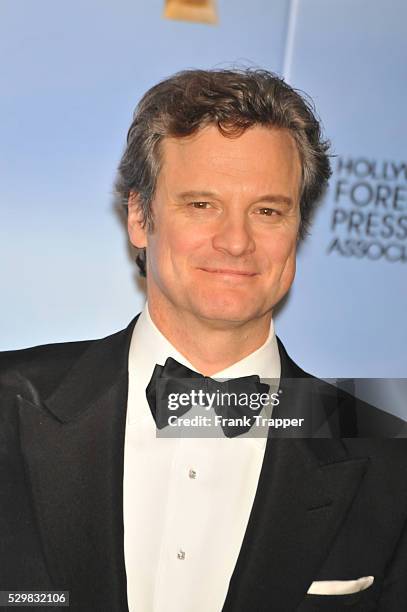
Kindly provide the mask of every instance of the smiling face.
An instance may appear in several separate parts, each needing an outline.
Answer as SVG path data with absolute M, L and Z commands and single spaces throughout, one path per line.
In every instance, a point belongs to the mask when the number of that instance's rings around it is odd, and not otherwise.
M 246 323 L 270 314 L 273 308 L 287 292 L 294 278 L 296 247 L 300 220 L 299 203 L 301 176 L 301 166 L 295 141 L 287 130 L 255 126 L 235 138 L 224 137 L 216 126 L 211 125 L 186 138 L 165 138 L 162 144 L 162 164 L 152 205 L 155 229 L 150 233 L 142 226 L 137 197 L 134 193 L 129 200 L 129 234 L 131 242 L 138 247 L 147 247 L 147 290 L 150 309 L 165 309 L 168 316 L 194 317 L 209 325 L 225 326 Z

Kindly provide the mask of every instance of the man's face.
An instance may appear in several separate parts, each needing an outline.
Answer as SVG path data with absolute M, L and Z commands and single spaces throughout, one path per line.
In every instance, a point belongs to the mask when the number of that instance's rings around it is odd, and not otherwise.
M 208 126 L 189 138 L 165 138 L 162 144 L 162 165 L 152 206 L 154 229 L 152 233 L 141 227 L 137 198 L 131 196 L 129 200 L 129 236 L 134 245 L 147 247 L 147 283 L 149 305 L 170 309 L 178 314 L 192 316 L 213 325 L 244 323 L 271 313 L 272 309 L 287 292 L 294 278 L 296 247 L 300 220 L 299 205 L 301 169 L 297 146 L 287 130 L 255 126 L 236 138 L 224 137 L 215 126 Z

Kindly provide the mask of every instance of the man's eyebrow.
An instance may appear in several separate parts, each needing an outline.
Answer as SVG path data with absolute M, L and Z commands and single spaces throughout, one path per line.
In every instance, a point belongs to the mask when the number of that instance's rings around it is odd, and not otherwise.
M 216 198 L 220 197 L 216 193 L 209 191 L 201 190 L 203 191 L 197 190 L 192 190 L 183 192 L 177 194 L 177 198 L 181 199 L 198 198 L 205 197 L 212 198 Z
M 293 201 L 291 197 L 280 194 L 266 194 L 256 199 L 253 203 L 254 204 L 265 202 L 270 203 L 278 203 L 282 204 L 291 205 L 293 204 Z
M 266 194 L 257 198 L 251 203 L 255 204 L 264 202 L 271 203 L 277 203 L 289 205 L 293 205 L 293 201 L 291 197 L 280 194 Z M 191 190 L 183 192 L 177 194 L 177 198 L 185 200 L 191 198 L 200 198 L 204 197 L 219 199 L 219 194 L 210 191 L 202 190 Z

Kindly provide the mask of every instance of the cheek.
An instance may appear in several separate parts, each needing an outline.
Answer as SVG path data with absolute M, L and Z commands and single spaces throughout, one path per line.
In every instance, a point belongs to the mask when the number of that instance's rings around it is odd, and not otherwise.
M 167 225 L 165 230 L 156 229 L 153 234 L 148 237 L 147 246 L 150 257 L 151 264 L 157 266 L 161 269 L 170 270 L 170 269 L 179 270 L 188 266 L 202 249 L 207 249 L 208 237 L 201 234 L 188 228 L 176 227 L 172 227 Z
M 271 239 L 265 254 L 264 261 L 267 268 L 266 278 L 267 278 L 266 284 L 271 295 L 276 292 L 279 300 L 288 290 L 294 279 L 296 268 L 296 247 L 297 243 L 296 236 L 292 234 L 288 235 L 276 234 Z
M 289 244 L 287 246 L 286 250 L 282 254 L 280 273 L 280 283 L 281 287 L 284 292 L 289 289 L 293 281 L 295 275 L 296 269 L 296 249 L 297 243 L 296 239 Z
M 283 269 L 286 265 L 288 266 L 294 258 L 295 262 L 297 239 L 295 234 L 291 232 L 289 233 L 277 233 L 268 237 L 267 244 L 264 245 L 263 250 L 264 255 L 270 270 L 274 270 L 277 271 L 277 267 Z

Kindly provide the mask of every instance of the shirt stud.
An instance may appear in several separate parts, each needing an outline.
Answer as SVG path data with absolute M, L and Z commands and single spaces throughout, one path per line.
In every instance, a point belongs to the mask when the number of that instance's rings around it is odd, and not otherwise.
M 180 549 L 177 554 L 177 558 L 180 560 L 184 560 L 185 558 L 185 553 L 184 551 Z
M 190 479 L 195 479 L 197 474 L 196 470 L 190 469 L 188 474 Z

